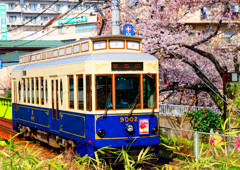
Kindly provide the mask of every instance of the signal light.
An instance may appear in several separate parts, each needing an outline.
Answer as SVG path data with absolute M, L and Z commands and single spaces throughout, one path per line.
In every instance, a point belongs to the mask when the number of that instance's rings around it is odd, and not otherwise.
M 102 138 L 103 136 L 104 138 L 105 133 L 101 128 L 100 131 L 99 129 L 97 133 L 98 135 L 98 136 Z
M 151 129 L 152 133 L 156 134 L 158 130 L 158 128 L 156 127 L 154 127 Z
M 168 85 L 167 75 L 164 71 L 163 76 L 163 81 L 164 85 Z

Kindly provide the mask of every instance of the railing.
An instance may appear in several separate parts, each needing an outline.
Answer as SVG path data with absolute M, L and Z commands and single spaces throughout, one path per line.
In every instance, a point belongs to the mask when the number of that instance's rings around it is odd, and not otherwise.
M 171 116 L 179 117 L 183 115 L 186 112 L 189 107 L 188 105 L 181 105 L 165 104 L 159 104 L 159 110 L 160 108 L 159 113 L 160 115 Z M 210 107 L 196 106 L 192 106 L 190 110 L 191 111 L 201 110 L 201 109 L 205 108 L 213 111 L 214 113 L 221 114 L 221 113 L 219 109 L 215 107 Z

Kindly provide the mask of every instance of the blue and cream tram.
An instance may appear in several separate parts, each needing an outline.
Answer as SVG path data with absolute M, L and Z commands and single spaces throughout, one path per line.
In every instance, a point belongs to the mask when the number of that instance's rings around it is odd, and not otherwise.
M 65 147 L 72 147 L 81 155 L 92 155 L 95 150 L 104 146 L 119 147 L 126 147 L 131 145 L 133 147 L 154 145 L 155 146 L 159 145 L 158 124 L 158 115 L 159 111 L 158 100 L 158 61 L 155 57 L 148 54 L 142 53 L 142 47 L 141 38 L 128 36 L 102 36 L 87 39 L 57 47 L 34 52 L 21 56 L 19 60 L 20 64 L 11 73 L 13 88 L 12 87 L 13 117 L 13 128 L 18 131 L 23 132 L 24 136 L 31 137 L 46 143 L 56 148 Z

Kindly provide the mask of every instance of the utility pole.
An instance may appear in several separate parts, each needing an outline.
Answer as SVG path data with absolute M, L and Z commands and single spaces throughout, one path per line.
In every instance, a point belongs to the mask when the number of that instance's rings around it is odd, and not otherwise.
M 117 0 L 112 0 L 112 5 L 111 9 L 112 15 L 112 35 L 120 35 L 120 12 L 119 1 Z

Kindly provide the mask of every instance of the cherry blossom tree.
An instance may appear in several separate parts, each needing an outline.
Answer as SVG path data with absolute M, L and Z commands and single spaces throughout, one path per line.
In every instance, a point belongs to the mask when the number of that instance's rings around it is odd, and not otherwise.
M 237 5 L 236 1 L 190 0 L 144 0 L 121 1 L 121 25 L 130 24 L 134 25 L 135 35 L 143 37 L 143 44 L 144 52 L 154 55 L 159 58 L 160 78 L 160 90 L 161 102 L 180 104 L 189 104 L 193 94 L 197 100 L 196 105 L 213 106 L 218 106 L 220 110 L 223 110 L 223 77 L 225 72 L 235 72 L 239 73 L 239 55 L 240 46 L 231 46 L 223 41 L 220 41 L 223 30 L 228 30 L 237 31 L 238 27 L 238 23 L 231 17 L 226 18 L 226 14 L 231 12 L 232 5 Z M 204 14 L 203 10 L 207 6 L 214 7 L 212 13 L 214 14 L 208 18 L 208 23 L 212 23 L 212 30 L 208 30 L 199 36 L 199 30 L 195 29 L 193 24 L 185 22 L 193 16 L 200 13 Z M 161 82 L 163 72 L 167 72 L 168 84 L 167 87 Z M 205 19 L 203 15 L 203 21 Z

